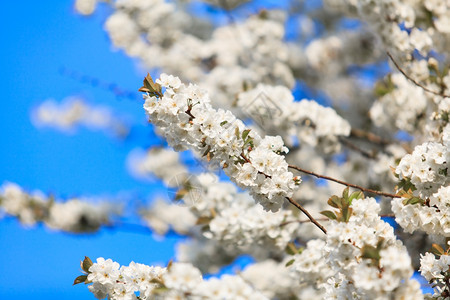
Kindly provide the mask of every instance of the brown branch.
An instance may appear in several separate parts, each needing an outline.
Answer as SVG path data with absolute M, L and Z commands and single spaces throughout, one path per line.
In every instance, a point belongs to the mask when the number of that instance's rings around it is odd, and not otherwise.
M 400 196 L 398 195 L 383 192 L 375 190 L 362 187 L 358 185 L 353 184 L 342 181 L 328 176 L 318 174 L 301 168 L 293 165 L 289 165 L 288 167 L 296 170 L 310 175 L 319 178 L 335 182 L 346 186 L 355 188 L 360 190 L 366 192 L 382 196 L 393 198 L 400 198 Z
M 310 213 L 298 203 L 293 200 L 292 198 L 288 197 L 286 197 L 287 200 L 296 207 L 304 213 L 312 223 L 316 225 L 320 230 L 326 234 L 327 232 L 325 228 L 313 217 L 312 217 Z
M 282 222 L 279 226 L 282 227 L 289 224 L 294 223 L 307 223 L 312 222 L 309 219 L 307 220 L 294 220 Z M 330 219 L 326 217 L 322 218 L 318 218 L 315 220 L 320 221 L 329 221 Z M 383 214 L 385 215 L 380 215 L 380 217 L 395 217 L 395 215 L 393 214 Z
M 309 220 L 294 220 L 282 222 L 279 226 L 282 227 L 289 224 L 294 223 L 308 223 L 312 221 L 308 219 Z M 316 221 L 329 221 L 330 219 L 325 217 L 323 218 L 317 218 Z
M 370 159 L 375 159 L 376 157 L 376 153 L 372 151 L 368 151 L 359 147 L 346 139 L 342 137 L 339 137 L 338 139 L 343 145 L 351 150 L 352 150 L 359 153 L 363 156 Z
M 410 81 L 417 86 L 423 89 L 423 90 L 432 94 L 446 98 L 450 98 L 450 95 L 443 94 L 442 92 L 440 93 L 434 91 L 428 88 L 422 84 L 418 82 L 409 76 L 398 64 L 394 59 L 392 55 L 388 52 L 387 53 L 388 57 L 389 57 L 395 66 L 398 70 L 400 72 Z
M 387 140 L 373 133 L 369 132 L 359 129 L 352 128 L 350 134 L 350 136 L 357 137 L 355 138 L 365 139 L 370 142 L 377 144 L 383 145 L 387 145 L 392 143 L 392 141 Z
M 380 215 L 380 217 L 395 217 L 395 214 L 383 214 L 385 215 Z

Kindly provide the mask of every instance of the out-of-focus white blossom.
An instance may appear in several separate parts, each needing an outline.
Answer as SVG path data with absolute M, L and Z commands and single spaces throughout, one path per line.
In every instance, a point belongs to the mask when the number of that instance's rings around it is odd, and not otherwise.
M 93 13 L 94 12 L 97 5 L 98 0 L 76 0 L 75 3 L 75 8 L 80 14 L 85 15 L 89 15 Z
M 3 210 L 6 214 L 17 217 L 24 224 L 30 226 L 43 221 L 49 228 L 71 232 L 92 232 L 97 230 L 103 225 L 110 225 L 112 216 L 120 213 L 120 208 L 107 203 L 95 204 L 77 199 L 71 199 L 64 202 L 58 202 L 54 201 L 53 197 L 46 197 L 43 193 L 38 191 L 30 194 L 26 192 L 19 186 L 13 183 L 6 183 L 1 187 L 0 194 L 0 210 Z
M 153 147 L 147 151 L 136 149 L 131 152 L 128 158 L 128 165 L 131 172 L 135 177 L 145 179 L 151 177 L 152 175 L 162 180 L 166 186 L 173 187 L 178 184 L 181 185 L 188 180 L 187 168 L 180 162 L 179 154 L 170 149 L 157 147 Z M 175 177 L 179 180 L 174 180 Z
M 379 99 L 375 102 L 370 111 L 370 117 L 377 126 L 388 128 L 395 128 L 413 133 L 416 129 L 416 125 L 425 111 L 427 106 L 427 101 L 423 89 L 414 85 L 405 78 L 403 74 L 398 73 L 391 75 L 390 79 L 397 88 Z
M 332 108 L 322 106 L 312 100 L 308 100 L 304 99 L 296 103 L 291 93 L 286 87 L 280 86 L 273 87 L 259 84 L 255 89 L 239 94 L 237 105 L 246 113 L 267 132 L 284 132 L 283 137 L 289 140 L 293 135 L 300 141 L 316 147 L 325 153 L 336 152 L 341 148 L 338 142 L 338 136 L 348 136 L 350 133 L 350 124 L 336 113 Z
M 421 256 L 420 263 L 420 270 L 421 274 L 425 279 L 431 283 L 433 283 L 435 292 L 432 299 L 445 299 L 444 293 L 448 295 L 449 291 L 450 292 L 448 284 L 448 279 L 450 275 L 450 257 L 448 254 L 444 254 L 440 255 L 438 260 L 434 254 L 428 252 Z
M 110 131 L 119 136 L 124 136 L 128 134 L 128 125 L 119 119 L 108 107 L 99 105 L 95 106 L 87 104 L 83 99 L 76 97 L 69 97 L 60 103 L 50 100 L 46 100 L 34 109 L 32 113 L 32 120 L 36 127 L 51 127 L 66 132 L 73 132 L 80 126 L 95 130 L 101 130 Z
M 399 179 L 412 184 L 414 188 L 411 193 L 406 193 L 402 198 L 392 199 L 392 209 L 396 216 L 396 221 L 408 232 L 412 232 L 419 229 L 431 234 L 438 234 L 446 237 L 450 236 L 450 211 L 449 207 L 450 199 L 450 177 L 448 173 L 450 158 L 450 133 L 450 125 L 446 125 L 442 134 L 442 142 L 429 142 L 416 146 L 413 152 L 403 157 L 396 169 Z M 411 200 L 413 196 L 420 197 L 415 201 Z

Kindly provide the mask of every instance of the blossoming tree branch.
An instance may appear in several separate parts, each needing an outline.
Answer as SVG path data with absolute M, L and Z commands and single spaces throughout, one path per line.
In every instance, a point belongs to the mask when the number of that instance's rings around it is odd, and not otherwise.
M 152 231 L 163 236 L 172 232 L 188 237 L 177 245 L 176 257 L 166 265 L 147 265 L 140 261 L 121 266 L 111 258 L 84 258 L 74 284 L 85 283 L 96 299 L 450 299 L 450 67 L 450 5 L 444 0 L 421 1 L 403 0 L 324 0 L 321 6 L 305 1 L 287 1 L 284 8 L 264 8 L 264 1 L 220 0 L 202 1 L 218 19 L 197 17 L 192 1 L 136 0 L 99 1 L 95 0 L 76 0 L 75 7 L 83 15 L 93 14 L 99 4 L 112 8 L 104 26 L 113 45 L 149 69 L 157 69 L 160 75 L 145 77 L 140 88 L 149 125 L 165 142 L 144 151 L 130 153 L 131 174 L 138 179 L 156 178 L 174 194 L 168 199 L 154 199 L 152 206 L 140 211 L 139 216 Z M 2 210 L 26 224 L 41 222 L 52 228 L 74 232 L 92 232 L 103 226 L 112 226 L 120 211 L 105 204 L 95 205 L 77 198 L 62 202 L 42 193 L 29 193 L 16 184 L 8 183 L 1 188 L 0 203 Z M 77 122 L 125 132 L 124 127 L 107 109 L 107 122 L 92 122 L 102 109 L 77 102 L 69 102 L 63 107 L 48 103 L 39 107 L 34 116 L 36 123 L 68 129 Z M 254 263 L 231 275 L 211 276 L 244 254 L 252 256 Z M 188 163 L 179 152 L 189 152 L 202 168 L 200 172 Z M 434 292 L 424 294 L 415 274 L 425 278 Z M 65 215 L 69 208 L 76 213 Z

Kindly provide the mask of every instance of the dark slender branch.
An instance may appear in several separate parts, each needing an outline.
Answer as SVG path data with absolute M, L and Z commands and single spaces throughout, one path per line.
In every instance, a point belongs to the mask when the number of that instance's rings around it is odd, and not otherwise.
M 107 90 L 112 93 L 119 98 L 127 98 L 131 100 L 139 100 L 142 98 L 138 93 L 121 88 L 118 84 L 113 83 L 105 81 L 95 77 L 83 74 L 73 70 L 63 67 L 59 68 L 59 73 L 63 76 L 68 77 L 81 83 L 90 85 L 93 87 L 97 87 L 102 89 Z
M 377 144 L 383 145 L 387 145 L 392 143 L 392 141 L 387 140 L 373 133 L 369 132 L 359 129 L 352 128 L 350 134 L 350 136 L 358 138 L 365 139 L 370 142 Z
M 398 64 L 394 59 L 392 55 L 388 52 L 387 53 L 388 57 L 389 57 L 395 66 L 398 70 L 400 72 L 410 81 L 417 86 L 423 89 L 423 90 L 432 94 L 446 98 L 450 98 L 450 95 L 448 95 L 434 91 L 428 88 L 422 84 L 418 82 L 409 76 Z
M 189 116 L 192 120 L 195 119 L 195 118 L 191 112 L 191 108 L 189 108 L 184 112 L 189 115 Z
M 149 227 L 141 224 L 133 223 L 129 223 L 120 221 L 118 222 L 109 224 L 104 226 L 107 229 L 111 230 L 115 230 L 134 233 L 140 233 L 148 235 L 149 234 L 153 234 L 155 233 L 162 236 L 167 237 L 179 237 L 183 235 L 189 236 L 191 234 L 189 233 L 177 233 L 176 231 L 172 230 L 167 231 L 165 234 L 160 234 L 156 232 Z
M 373 152 L 372 151 L 370 152 L 361 148 L 342 137 L 339 137 L 339 141 L 345 146 L 351 150 L 355 151 L 359 153 L 363 156 L 370 159 L 374 159 L 376 158 L 376 154 Z
M 286 197 L 287 200 L 296 207 L 300 210 L 308 217 L 311 222 L 317 226 L 320 230 L 326 234 L 327 232 L 325 228 L 313 217 L 312 217 L 310 213 L 298 203 L 289 197 Z
M 280 225 L 280 227 L 282 227 L 289 224 L 294 223 L 308 223 L 312 221 L 308 219 L 309 220 L 294 220 L 282 222 Z M 329 221 L 329 218 L 323 217 L 325 218 L 317 218 L 316 221 Z
M 312 222 L 309 219 L 307 220 L 294 220 L 282 222 L 280 225 L 280 227 L 282 227 L 289 224 L 294 223 L 307 223 Z M 380 217 L 395 217 L 395 215 L 393 214 L 383 214 L 385 215 L 380 215 Z M 325 217 L 323 218 L 318 218 L 315 220 L 320 221 L 329 221 L 330 219 Z
M 346 186 L 355 188 L 360 190 L 366 192 L 382 196 L 393 198 L 402 198 L 398 195 L 392 194 L 379 191 L 362 187 L 357 185 L 345 182 L 328 176 L 318 174 L 301 168 L 293 165 L 289 165 L 288 167 L 296 170 L 310 175 L 319 178 L 335 182 Z
M 385 215 L 380 215 L 380 217 L 395 217 L 395 214 L 383 214 Z

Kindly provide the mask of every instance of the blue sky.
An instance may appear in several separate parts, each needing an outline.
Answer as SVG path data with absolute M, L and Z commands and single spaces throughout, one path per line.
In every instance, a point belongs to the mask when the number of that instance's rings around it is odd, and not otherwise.
M 132 100 L 117 99 L 111 92 L 90 86 L 61 75 L 59 71 L 62 67 L 116 84 L 127 90 L 136 91 L 140 86 L 146 70 L 139 69 L 134 62 L 120 52 L 112 51 L 108 38 L 102 28 L 104 19 L 107 15 L 105 9 L 90 18 L 78 16 L 73 9 L 73 1 L 3 1 L 0 5 L 2 47 L 0 47 L 0 84 L 2 108 L 0 112 L 0 183 L 7 181 L 15 182 L 30 191 L 37 189 L 64 198 L 83 195 L 113 197 L 124 196 L 129 199 L 133 196 L 145 200 L 154 190 L 156 185 L 134 181 L 127 172 L 125 162 L 128 151 L 137 146 L 148 146 L 154 141 L 147 123 L 140 99 Z M 51 231 L 42 226 L 25 230 L 14 218 L 0 219 L 0 299 L 95 299 L 83 285 L 72 286 L 73 279 L 80 274 L 79 262 L 86 255 L 94 259 L 100 256 L 112 258 L 122 264 L 127 264 L 132 260 L 145 264 L 165 263 L 172 257 L 176 238 L 170 238 L 162 242 L 155 241 L 149 234 L 105 229 L 95 235 L 75 235 Z M 127 116 L 133 123 L 132 135 L 127 141 L 121 141 L 103 133 L 81 130 L 75 135 L 66 135 L 51 129 L 35 129 L 29 118 L 32 107 L 49 98 L 59 101 L 70 95 L 83 95 L 90 103 L 110 105 L 116 111 Z

